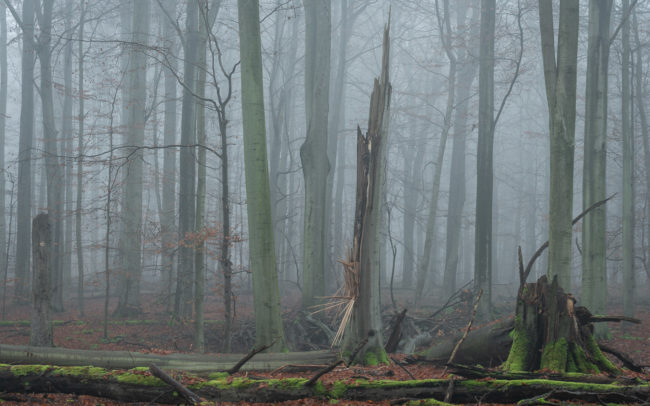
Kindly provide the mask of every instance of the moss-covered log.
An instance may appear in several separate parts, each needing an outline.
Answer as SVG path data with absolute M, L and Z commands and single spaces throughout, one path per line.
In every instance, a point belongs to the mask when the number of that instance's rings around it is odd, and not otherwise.
M 575 307 L 575 300 L 571 295 L 564 292 L 555 279 L 549 284 L 546 276 L 542 276 L 536 283 L 526 283 L 520 289 L 518 294 L 514 327 L 511 335 L 513 342 L 508 358 L 503 367 L 507 371 L 531 371 L 542 369 L 561 373 L 568 372 L 597 373 L 604 371 L 617 374 L 617 369 L 601 352 L 593 336 L 593 325 L 588 321 L 591 315 L 585 307 Z
M 299 378 L 258 380 L 228 377 L 222 373 L 186 386 L 192 391 L 206 400 L 217 401 L 277 402 L 311 397 L 365 401 L 377 401 L 389 399 L 442 399 L 449 381 L 441 379 L 409 381 L 368 381 L 338 382 L 326 386 L 319 382 L 311 388 L 305 385 L 308 380 Z M 145 367 L 128 371 L 110 371 L 95 367 L 59 367 L 36 365 L 28 366 L 24 365 L 14 366 L 3 364 L 0 368 L 0 392 L 53 392 L 97 396 L 128 402 L 182 403 L 183 399 L 159 379 L 148 374 Z M 452 402 L 459 403 L 475 402 L 478 397 L 487 402 L 510 403 L 544 394 L 553 391 L 555 399 L 572 400 L 598 400 L 602 402 L 640 402 L 650 398 L 650 384 L 634 385 L 597 384 L 536 379 L 532 380 L 457 380 Z
M 114 369 L 126 369 L 138 367 L 146 367 L 152 363 L 166 369 L 172 369 L 198 373 L 205 372 L 224 371 L 233 367 L 244 356 L 240 354 L 208 355 L 204 354 L 182 354 L 158 355 L 124 351 L 98 351 L 6 345 L 0 344 L 0 362 L 15 364 L 52 364 L 66 366 L 90 365 Z M 329 364 L 337 357 L 334 353 L 327 351 L 314 351 L 310 352 L 278 353 L 264 353 L 258 354 L 241 368 L 244 370 L 273 370 L 289 364 Z

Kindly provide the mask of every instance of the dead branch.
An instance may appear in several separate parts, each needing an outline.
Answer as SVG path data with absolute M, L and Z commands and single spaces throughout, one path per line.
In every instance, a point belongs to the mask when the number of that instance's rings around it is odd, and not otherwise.
M 414 380 L 416 379 L 414 375 L 396 359 L 392 357 L 389 358 L 398 366 L 408 374 L 410 378 Z
M 530 273 L 535 262 L 549 245 L 548 239 L 532 256 L 527 265 L 523 275 L 522 287 Z M 572 224 L 573 226 L 579 221 L 587 214 L 591 211 L 599 207 L 604 204 L 615 196 L 616 196 L 616 193 L 605 199 L 595 203 L 586 209 L 573 219 Z
M 149 369 L 152 374 L 157 377 L 170 386 L 180 394 L 189 404 L 193 405 L 201 401 L 200 397 L 188 389 L 183 385 L 164 372 L 159 367 L 152 363 L 149 365 Z
M 600 346 L 601 351 L 606 352 L 613 355 L 619 359 L 623 364 L 626 367 L 632 371 L 641 373 L 643 372 L 643 368 L 637 365 L 626 355 L 616 350 L 611 347 L 599 343 L 599 348 Z
M 407 310 L 406 308 L 401 312 L 399 313 L 395 319 L 395 322 L 390 336 L 386 343 L 384 348 L 387 353 L 394 353 L 397 349 L 402 333 L 401 326 L 406 314 Z
M 231 375 L 239 371 L 242 366 L 247 362 L 254 356 L 259 353 L 271 347 L 275 344 L 276 340 L 275 340 L 270 344 L 261 346 L 252 350 L 231 368 L 226 371 L 227 373 Z
M 336 367 L 344 362 L 342 358 L 323 369 L 318 372 L 311 378 L 305 383 L 305 386 L 310 387 L 314 385 L 318 380 L 319 378 L 335 369 Z

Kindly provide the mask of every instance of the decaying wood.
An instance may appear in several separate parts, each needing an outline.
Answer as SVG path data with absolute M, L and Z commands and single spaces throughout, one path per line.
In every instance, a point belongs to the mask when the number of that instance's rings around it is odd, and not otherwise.
M 273 342 L 267 345 L 263 345 L 258 348 L 253 349 L 231 368 L 227 370 L 228 374 L 233 374 L 237 372 L 253 357 L 257 354 L 267 349 L 272 347 L 275 343 L 276 339 Z
M 188 389 L 180 383 L 167 374 L 154 364 L 150 364 L 149 369 L 152 374 L 170 386 L 180 394 L 188 403 L 192 405 L 200 402 L 200 397 Z
M 455 362 L 463 364 L 479 364 L 487 366 L 496 366 L 501 364 L 507 357 L 512 343 L 512 339 L 509 335 L 513 328 L 514 322 L 512 317 L 498 323 L 482 327 L 469 332 L 467 337 L 460 346 L 454 360 Z M 442 365 L 448 362 L 451 353 L 463 335 L 459 334 L 452 337 L 445 338 L 436 342 L 426 350 L 416 355 L 413 360 L 417 362 L 431 362 Z
M 622 362 L 624 366 L 632 371 L 642 373 L 644 368 L 636 364 L 626 355 L 610 347 L 603 344 L 599 344 L 601 351 L 606 352 L 615 356 Z
M 344 362 L 343 360 L 339 360 L 319 371 L 311 378 L 305 383 L 305 386 L 311 387 L 312 386 L 317 382 L 319 378 L 335 369 L 336 367 Z
M 392 353 L 396 352 L 400 340 L 402 336 L 402 328 L 401 330 L 402 323 L 407 313 L 407 309 L 405 308 L 396 316 L 393 324 L 393 328 L 391 333 L 386 343 L 384 348 L 387 353 Z
M 314 397 L 324 399 L 335 396 L 340 400 L 350 400 L 370 402 L 409 398 L 418 399 L 442 399 L 449 381 L 440 379 L 403 382 L 396 381 L 388 385 L 361 380 L 334 387 L 330 388 L 296 384 L 295 380 L 281 380 L 271 381 L 236 378 L 237 382 L 228 383 L 226 379 L 221 380 L 218 385 L 202 384 L 187 385 L 189 389 L 202 398 L 214 402 L 280 402 Z M 70 373 L 47 366 L 39 366 L 32 368 L 2 366 L 0 370 L 0 393 L 35 393 L 52 392 L 96 396 L 113 399 L 122 402 L 150 402 L 154 400 L 158 403 L 181 403 L 183 399 L 178 392 L 172 391 L 158 378 L 130 373 L 113 372 L 89 368 L 85 371 L 75 370 Z M 491 380 L 456 380 L 452 403 L 475 403 L 477 398 L 490 403 L 511 403 L 553 392 L 552 398 L 562 400 L 622 403 L 642 403 L 650 398 L 650 388 L 646 385 L 608 385 L 584 383 L 578 388 L 575 383 L 550 380 Z
M 175 354 L 163 355 L 147 354 L 125 351 L 98 351 L 6 345 L 0 343 L 0 363 L 15 364 L 45 364 L 65 366 L 80 366 L 89 365 L 113 369 L 128 369 L 138 367 L 146 367 L 153 362 L 161 368 L 198 373 L 208 373 L 216 371 L 225 371 L 231 368 L 242 358 L 242 354 L 224 354 L 217 356 L 205 354 Z M 273 370 L 288 364 L 299 365 L 328 364 L 338 357 L 335 353 L 328 351 L 312 351 L 308 352 L 270 353 L 261 353 L 244 365 L 240 370 Z

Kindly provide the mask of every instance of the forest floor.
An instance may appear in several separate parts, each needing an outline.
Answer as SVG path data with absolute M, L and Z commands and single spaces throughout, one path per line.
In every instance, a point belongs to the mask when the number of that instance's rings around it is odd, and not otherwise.
M 143 312 L 138 319 L 110 319 L 108 323 L 108 338 L 103 337 L 103 297 L 86 297 L 84 317 L 80 317 L 76 308 L 76 299 L 66 304 L 67 311 L 54 314 L 54 342 L 57 347 L 92 350 L 124 350 L 145 353 L 162 354 L 192 352 L 192 324 L 189 320 L 186 325 L 170 323 L 165 301 L 158 300 L 152 295 L 145 295 Z M 442 368 L 426 364 L 412 364 L 405 366 L 408 371 L 393 362 L 389 365 L 370 367 L 339 367 L 321 378 L 326 387 L 337 381 L 349 382 L 354 379 L 379 380 L 399 380 L 444 378 L 448 375 Z M 650 303 L 637 306 L 637 316 L 643 324 L 626 326 L 616 323 L 609 323 L 612 338 L 602 342 L 630 356 L 639 365 L 650 366 Z M 6 316 L 0 322 L 0 344 L 28 345 L 29 340 L 29 327 L 30 311 L 28 305 L 16 305 L 7 303 Z M 115 405 L 123 403 L 94 397 L 52 393 L 42 394 L 17 394 L 0 393 L 1 404 L 54 404 Z M 252 296 L 240 295 L 237 299 L 237 310 L 232 352 L 247 353 L 254 343 L 253 331 Z M 215 298 L 206 304 L 206 344 L 208 352 L 216 353 L 220 347 L 222 307 Z M 462 303 L 457 306 L 446 310 L 443 318 L 449 321 L 438 328 L 434 335 L 441 337 L 457 333 L 467 324 L 469 303 Z M 234 375 L 258 378 L 308 378 L 313 372 L 290 373 L 278 370 L 240 372 Z M 296 316 L 299 301 L 297 295 L 288 295 L 283 297 L 284 320 L 293 320 Z M 316 399 L 304 399 L 279 404 L 292 405 L 329 404 L 328 400 Z M 303 348 L 297 343 L 289 343 L 291 351 L 318 349 L 313 346 Z M 620 304 L 612 303 L 608 314 L 622 314 Z M 405 303 L 409 292 L 397 293 L 397 302 Z M 404 360 L 405 354 L 392 354 L 394 360 Z M 510 304 L 504 304 L 503 314 L 511 313 Z M 365 402 L 341 401 L 341 404 L 369 404 Z M 633 375 L 648 381 L 650 375 Z M 388 401 L 375 404 L 392 404 Z

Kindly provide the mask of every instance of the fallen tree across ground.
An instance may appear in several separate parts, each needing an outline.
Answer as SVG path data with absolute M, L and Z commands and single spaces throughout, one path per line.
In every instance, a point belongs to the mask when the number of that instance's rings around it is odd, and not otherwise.
M 196 354 L 184 354 L 178 353 L 166 355 L 145 354 L 141 353 L 124 351 L 99 351 L 7 345 L 0 344 L 0 363 L 15 364 L 47 364 L 65 366 L 82 366 L 86 365 L 114 369 L 125 369 L 148 366 L 151 362 L 162 368 L 180 370 L 197 373 L 206 372 L 225 371 L 236 365 L 242 358 L 244 354 L 224 354 L 218 355 Z M 314 352 L 278 353 L 264 353 L 256 354 L 254 358 L 246 362 L 240 369 L 244 370 L 273 370 L 289 364 L 328 364 L 336 359 L 336 354 L 329 351 L 312 351 Z
M 276 402 L 308 398 L 355 400 L 359 401 L 441 399 L 445 396 L 449 380 L 443 379 L 400 381 L 373 381 L 361 380 L 337 381 L 332 384 L 325 385 L 320 382 L 312 386 L 306 386 L 307 379 L 299 378 L 277 379 L 252 379 L 244 377 L 233 377 L 221 372 L 206 379 L 184 375 L 185 386 L 197 395 L 208 401 L 253 402 Z M 0 393 L 51 392 L 97 396 L 127 402 L 179 403 L 184 401 L 177 392 L 149 373 L 145 367 L 124 371 L 111 371 L 96 367 L 57 367 L 42 365 L 0 365 Z M 539 379 L 526 379 L 512 380 L 496 379 L 492 380 L 456 380 L 451 401 L 457 403 L 494 402 L 511 403 L 543 396 L 560 400 L 578 400 L 594 402 L 639 403 L 647 402 L 650 398 L 650 384 L 644 382 L 636 385 L 624 384 L 600 384 Z

